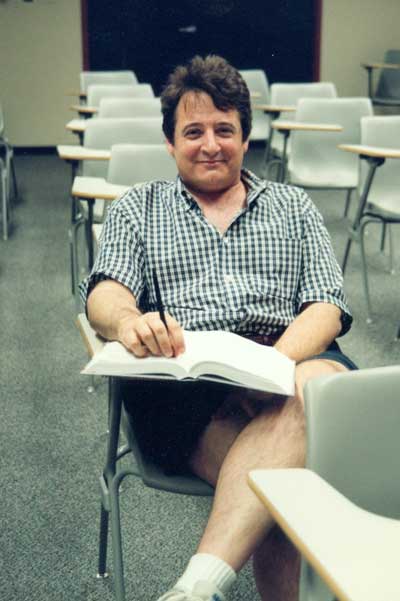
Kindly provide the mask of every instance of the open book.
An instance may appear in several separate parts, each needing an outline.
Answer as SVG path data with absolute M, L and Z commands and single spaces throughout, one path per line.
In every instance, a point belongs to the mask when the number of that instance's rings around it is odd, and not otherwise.
M 264 346 L 227 331 L 184 331 L 186 351 L 181 355 L 173 358 L 149 356 L 144 358 L 138 358 L 128 351 L 118 342 L 107 342 L 101 351 L 97 352 L 81 373 L 114 376 L 150 376 L 163 378 L 167 377 L 179 379 L 206 379 L 279 394 L 290 395 L 294 394 L 294 379 L 295 363 L 283 354 L 271 347 Z

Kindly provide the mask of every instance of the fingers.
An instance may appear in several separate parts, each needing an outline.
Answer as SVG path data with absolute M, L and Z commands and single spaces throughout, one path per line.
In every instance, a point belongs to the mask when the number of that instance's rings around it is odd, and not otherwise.
M 165 314 L 168 330 L 161 320 L 158 313 L 147 313 L 136 317 L 126 324 L 120 339 L 126 348 L 138 357 L 144 357 L 150 354 L 157 356 L 164 356 L 168 357 L 177 356 L 185 350 L 183 334 L 183 329 L 173 317 L 167 314 Z

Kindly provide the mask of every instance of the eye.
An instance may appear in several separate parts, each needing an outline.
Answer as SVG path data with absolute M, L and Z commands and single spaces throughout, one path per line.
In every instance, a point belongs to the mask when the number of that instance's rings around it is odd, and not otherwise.
M 231 126 L 227 126 L 223 125 L 225 126 L 219 126 L 216 131 L 217 134 L 223 137 L 229 137 L 233 135 L 234 134 L 234 130 Z
M 189 129 L 185 131 L 185 137 L 189 138 L 190 139 L 195 139 L 202 135 L 202 131 L 198 128 L 189 128 Z

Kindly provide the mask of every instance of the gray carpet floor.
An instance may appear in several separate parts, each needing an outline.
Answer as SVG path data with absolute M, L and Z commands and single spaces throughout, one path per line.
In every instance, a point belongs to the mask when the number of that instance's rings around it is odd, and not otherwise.
M 1 431 L 0 578 L 1 598 L 8 601 L 110 601 L 114 599 L 112 577 L 105 581 L 96 580 L 99 497 L 98 479 L 104 458 L 107 406 L 106 381 L 99 378 L 94 394 L 87 391 L 88 379 L 79 373 L 88 358 L 74 323 L 77 309 L 70 291 L 68 239 L 70 169 L 53 155 L 18 155 L 16 163 L 21 195 L 13 210 L 13 226 L 8 242 L 0 240 L 0 314 L 2 351 L 0 366 Z M 172 584 L 194 551 L 208 514 L 210 500 L 167 494 L 145 488 L 137 479 L 129 478 L 124 485 L 121 498 L 128 601 L 153 601 Z M 398 274 L 392 275 L 385 271 L 387 257 L 379 256 L 379 232 L 371 226 L 368 239 L 372 295 L 375 312 L 373 324 L 367 325 L 360 270 L 360 259 L 357 247 L 352 252 L 346 279 L 346 288 L 355 319 L 352 331 L 342 339 L 342 348 L 363 368 L 399 363 L 400 344 L 394 340 L 400 318 Z M 342 217 L 344 192 L 315 192 L 311 195 L 325 217 L 338 257 L 342 257 L 346 236 L 346 224 Z M 231 601 L 251 601 L 258 598 L 249 568 L 241 572 Z M 250 167 L 259 171 L 261 153 L 253 150 L 246 160 Z

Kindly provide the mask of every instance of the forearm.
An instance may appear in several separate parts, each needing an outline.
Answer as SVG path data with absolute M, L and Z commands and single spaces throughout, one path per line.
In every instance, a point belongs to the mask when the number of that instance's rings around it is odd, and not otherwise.
M 341 310 L 335 305 L 327 303 L 312 303 L 305 308 L 287 328 L 275 345 L 275 348 L 297 362 L 324 351 L 340 332 L 341 328 Z
M 95 330 L 105 338 L 109 340 L 120 340 L 120 335 L 121 327 L 125 320 L 129 320 L 133 317 L 141 315 L 141 313 L 136 306 L 136 302 L 132 293 L 123 285 L 113 280 L 106 280 L 97 284 L 88 297 L 87 306 L 88 316 L 90 323 Z

